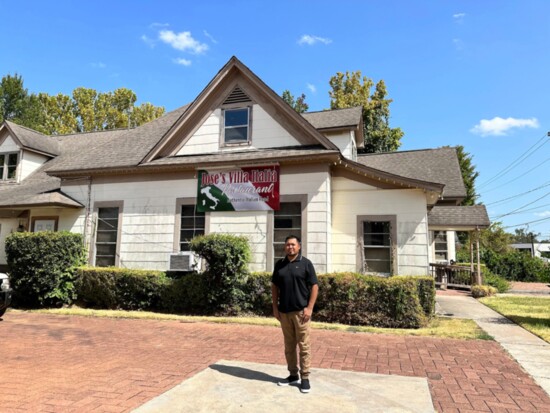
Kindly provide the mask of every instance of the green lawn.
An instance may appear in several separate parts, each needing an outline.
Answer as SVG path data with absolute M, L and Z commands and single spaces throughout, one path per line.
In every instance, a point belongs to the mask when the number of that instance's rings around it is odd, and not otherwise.
M 550 344 L 550 297 L 526 296 L 500 296 L 496 297 L 488 297 L 480 299 L 481 302 L 513 321 L 527 330 L 535 334 Z
M 355 332 L 411 336 L 421 336 L 462 339 L 475 339 L 492 340 L 490 336 L 477 326 L 473 320 L 444 318 L 434 317 L 426 328 L 414 329 L 395 329 L 344 325 L 327 323 L 313 322 L 312 327 L 316 329 L 320 329 Z M 70 308 L 54 309 L 31 310 L 38 313 L 97 317 L 130 318 L 165 320 L 175 320 L 187 322 L 199 322 L 230 323 L 269 326 L 279 326 L 278 321 L 273 318 L 259 317 L 220 317 L 186 316 L 139 311 L 99 310 L 86 309 L 75 307 Z

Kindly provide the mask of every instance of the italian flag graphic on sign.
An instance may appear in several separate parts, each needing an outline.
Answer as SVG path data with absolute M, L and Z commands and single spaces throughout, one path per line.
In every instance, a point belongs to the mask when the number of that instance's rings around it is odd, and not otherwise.
M 202 212 L 215 211 L 279 210 L 279 165 L 258 167 L 245 167 L 237 169 L 218 171 L 199 170 L 198 177 L 197 210 Z

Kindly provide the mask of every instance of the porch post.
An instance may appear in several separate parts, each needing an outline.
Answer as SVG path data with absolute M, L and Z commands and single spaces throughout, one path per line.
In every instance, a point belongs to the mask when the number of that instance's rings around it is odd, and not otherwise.
M 472 236 L 473 238 L 473 234 L 470 230 L 469 242 L 470 254 L 470 269 L 472 274 L 474 271 L 474 260 L 473 243 Z
M 477 259 L 477 265 L 476 280 L 476 284 L 480 285 L 482 284 L 482 280 L 480 262 L 480 241 L 479 243 L 480 237 L 480 231 L 478 227 L 476 230 L 476 239 Z

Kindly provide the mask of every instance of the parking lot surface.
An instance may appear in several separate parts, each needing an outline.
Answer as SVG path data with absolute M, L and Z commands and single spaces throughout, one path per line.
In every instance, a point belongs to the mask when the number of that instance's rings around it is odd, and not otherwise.
M 232 360 L 281 365 L 281 373 L 285 375 L 282 335 L 278 328 L 239 325 L 59 316 L 9 311 L 0 322 L 1 383 L 0 402 L 1 412 L 129 412 L 221 360 Z M 446 339 L 424 338 L 313 330 L 313 367 L 320 368 L 427 378 L 434 407 L 438 412 L 550 412 L 550 398 L 496 342 L 475 340 L 467 341 Z M 312 376 L 312 387 L 316 379 Z

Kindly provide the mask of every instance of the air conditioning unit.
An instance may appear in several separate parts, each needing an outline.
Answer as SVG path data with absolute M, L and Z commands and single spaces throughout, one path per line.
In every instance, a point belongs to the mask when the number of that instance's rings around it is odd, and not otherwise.
M 192 252 L 183 251 L 185 252 L 173 253 L 169 255 L 169 271 L 189 271 L 200 270 L 201 266 L 201 258 Z

